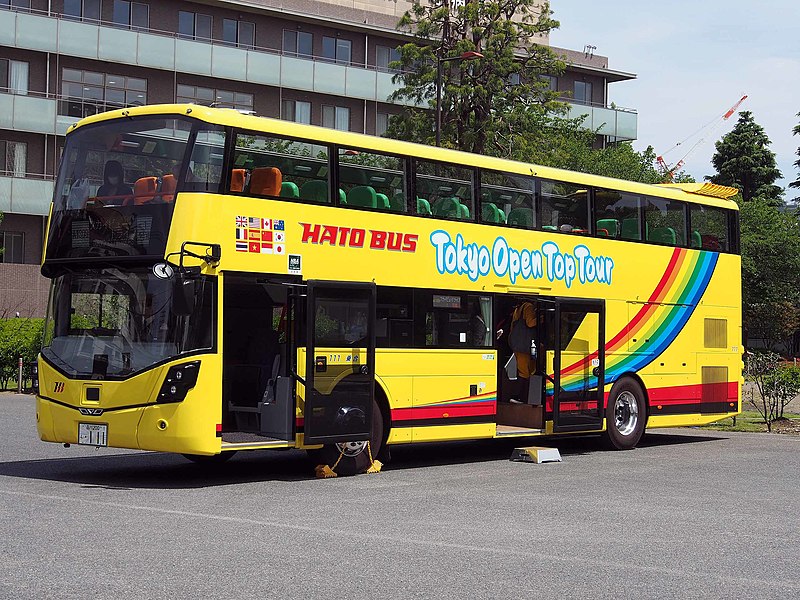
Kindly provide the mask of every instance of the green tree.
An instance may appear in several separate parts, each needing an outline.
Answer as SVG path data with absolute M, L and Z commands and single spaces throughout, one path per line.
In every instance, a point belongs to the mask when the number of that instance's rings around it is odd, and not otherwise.
M 774 206 L 781 206 L 783 190 L 774 183 L 782 177 L 777 165 L 774 152 L 769 149 L 771 142 L 762 127 L 756 123 L 750 111 L 742 111 L 733 130 L 715 143 L 716 151 L 712 158 L 712 164 L 718 173 L 705 178 L 714 183 L 734 187 L 740 190 L 743 200 L 747 202 L 761 197 Z
M 565 65 L 548 46 L 540 44 L 540 36 L 558 27 L 547 2 L 541 4 L 536 0 L 499 0 L 469 1 L 459 6 L 455 3 L 428 0 L 416 3 L 402 18 L 397 27 L 414 35 L 414 41 L 399 47 L 400 60 L 392 65 L 403 70 L 394 79 L 403 85 L 393 95 L 393 99 L 412 103 L 417 106 L 392 119 L 389 136 L 432 144 L 435 137 L 435 117 L 437 66 L 442 58 L 441 69 L 442 99 L 441 105 L 443 146 L 477 153 L 511 157 L 515 155 L 514 145 L 519 143 L 519 136 L 533 131 L 532 124 L 541 127 L 550 123 L 554 114 L 563 114 L 566 108 L 541 75 L 559 75 Z M 467 52 L 479 52 L 484 58 L 466 61 L 456 59 Z
M 800 232 L 800 223 L 795 215 L 780 210 L 767 199 L 756 199 L 749 202 L 741 202 L 740 207 L 744 326 L 748 337 L 761 338 L 767 347 L 774 348 L 789 337 L 800 325 Z
M 797 179 L 789 184 L 789 187 L 794 188 L 800 188 L 800 173 Z M 794 166 L 800 171 L 800 148 L 799 146 L 796 153 L 799 158 L 794 162 Z M 793 128 L 793 135 L 800 135 L 800 123 Z M 794 199 L 795 203 L 800 207 L 800 196 Z M 800 111 L 796 116 L 800 117 Z

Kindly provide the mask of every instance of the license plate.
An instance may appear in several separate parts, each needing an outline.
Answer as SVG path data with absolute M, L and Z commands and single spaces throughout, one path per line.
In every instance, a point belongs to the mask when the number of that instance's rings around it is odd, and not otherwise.
M 79 423 L 78 438 L 78 444 L 84 445 L 101 446 L 107 446 L 108 434 L 108 424 Z

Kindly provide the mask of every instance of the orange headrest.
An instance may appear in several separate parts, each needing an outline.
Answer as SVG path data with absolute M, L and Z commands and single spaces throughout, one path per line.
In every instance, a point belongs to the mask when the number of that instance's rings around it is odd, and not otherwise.
M 242 192 L 244 188 L 246 176 L 246 169 L 232 169 L 230 191 L 235 192 Z
M 279 196 L 282 183 L 282 175 L 280 169 L 273 167 L 261 167 L 252 170 L 250 181 L 250 192 L 258 195 Z
M 157 191 L 158 183 L 158 178 L 154 176 L 149 177 L 143 177 L 137 180 L 134 185 L 134 205 L 140 205 L 152 201 Z

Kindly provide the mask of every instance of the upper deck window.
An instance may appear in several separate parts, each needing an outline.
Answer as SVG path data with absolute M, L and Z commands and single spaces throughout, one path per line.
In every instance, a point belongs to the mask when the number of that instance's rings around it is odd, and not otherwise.
M 597 188 L 595 192 L 595 211 L 597 236 L 633 241 L 643 240 L 641 229 L 642 201 L 640 196 L 614 190 Z
M 329 180 L 328 147 L 282 138 L 246 133 L 237 133 L 231 177 L 230 191 L 265 197 L 297 199 L 321 203 L 330 203 Z
M 344 193 L 345 203 L 349 206 L 401 212 L 407 212 L 405 191 L 404 162 L 401 157 L 373 153 L 351 149 L 339 149 L 339 187 Z
M 531 229 L 536 226 L 535 204 L 536 180 L 532 177 L 521 175 L 488 171 L 481 171 L 481 221 L 490 224 L 506 224 L 516 227 Z
M 589 231 L 589 196 L 587 187 L 564 182 L 552 181 L 541 181 L 541 228 L 546 231 L 558 231 L 564 233 L 569 233 L 587 235 Z
M 449 164 L 425 161 L 417 161 L 415 186 L 417 197 L 417 213 L 423 215 L 431 215 L 442 218 L 462 220 L 474 220 L 474 196 L 473 173 L 471 169 Z
M 54 194 L 53 216 L 46 259 L 113 256 L 158 255 L 163 254 L 173 205 L 178 190 L 218 192 L 224 148 L 224 132 L 219 128 L 186 119 L 153 117 L 112 120 L 82 127 L 68 135 Z
M 731 234 L 731 227 L 729 215 L 732 211 L 714 207 L 694 204 L 690 206 L 690 248 L 702 249 L 723 252 L 731 252 L 730 238 Z

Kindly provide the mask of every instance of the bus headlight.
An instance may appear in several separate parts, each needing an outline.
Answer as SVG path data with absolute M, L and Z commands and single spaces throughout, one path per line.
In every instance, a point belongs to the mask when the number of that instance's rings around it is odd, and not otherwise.
M 184 400 L 188 391 L 194 387 L 197 381 L 200 365 L 200 361 L 194 361 L 174 366 L 169 369 L 160 390 L 157 400 L 160 403 L 166 403 L 179 402 Z

